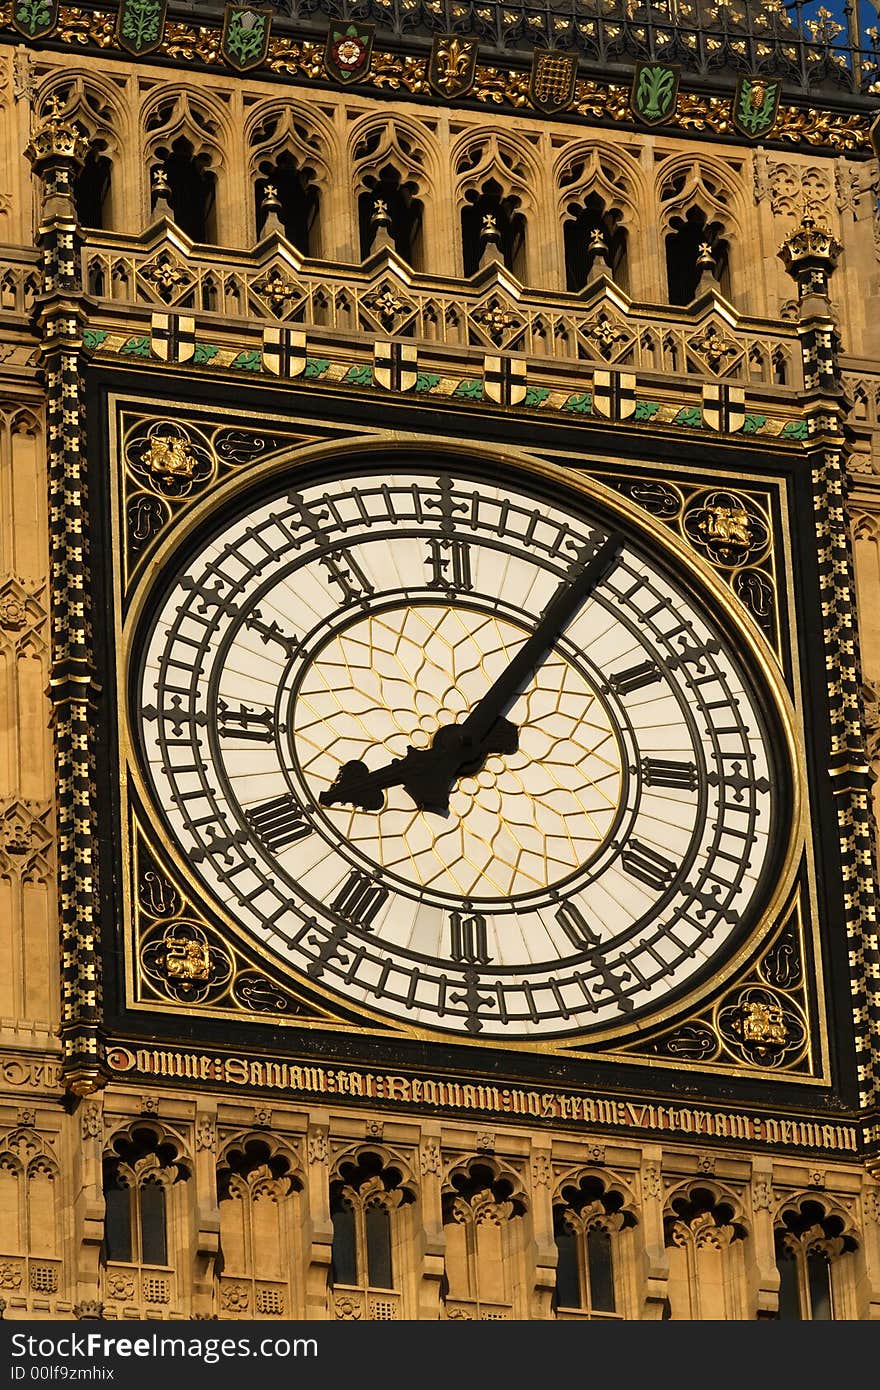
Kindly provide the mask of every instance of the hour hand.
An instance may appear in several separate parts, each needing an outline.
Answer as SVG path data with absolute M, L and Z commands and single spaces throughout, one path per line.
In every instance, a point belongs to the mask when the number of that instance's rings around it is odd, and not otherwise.
M 380 811 L 385 803 L 385 792 L 389 787 L 402 785 L 419 809 L 447 813 L 449 794 L 453 779 L 449 778 L 444 760 L 433 749 L 419 750 L 410 746 L 403 758 L 396 759 L 382 768 L 370 771 L 364 762 L 356 759 L 343 764 L 331 787 L 318 795 L 321 805 L 350 804 L 369 811 Z
M 514 754 L 518 747 L 518 730 L 509 720 L 499 717 L 480 741 L 473 739 L 464 725 L 454 724 L 443 726 L 438 730 L 429 749 L 408 748 L 405 756 L 371 772 L 361 760 L 354 760 L 343 764 L 331 787 L 318 795 L 321 805 L 349 804 L 371 811 L 382 810 L 385 800 L 384 793 L 391 786 L 401 785 L 419 810 L 442 814 L 449 813 L 449 794 L 459 777 L 478 773 L 492 753 Z

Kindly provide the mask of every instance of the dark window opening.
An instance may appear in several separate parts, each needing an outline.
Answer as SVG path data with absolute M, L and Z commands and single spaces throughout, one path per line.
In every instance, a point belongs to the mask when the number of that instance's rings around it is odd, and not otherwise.
M 815 1249 L 807 1254 L 806 1261 L 811 1316 L 812 1320 L 833 1320 L 830 1263 L 825 1253 Z
M 256 224 L 259 234 L 263 234 L 267 211 L 265 204 L 267 186 L 274 188 L 279 206 L 277 213 L 287 239 L 305 256 L 313 256 L 321 252 L 317 237 L 318 229 L 319 193 L 313 183 L 314 171 L 307 168 L 300 168 L 291 154 L 284 151 L 273 164 L 266 161 L 259 166 L 259 176 L 255 185 Z
M 467 194 L 467 201 L 461 212 L 461 221 L 463 252 L 463 271 L 466 279 L 476 273 L 488 244 L 493 244 L 488 233 L 497 238 L 496 244 L 504 265 L 522 280 L 525 272 L 525 220 L 518 208 L 518 199 L 513 196 L 502 197 L 501 187 L 493 180 L 489 180 L 480 191 L 473 191 Z
M 394 1288 L 392 1275 L 391 1223 L 388 1208 L 374 1203 L 365 1210 L 365 1231 L 366 1237 L 368 1282 L 371 1287 L 379 1289 L 390 1289 Z
M 673 218 L 672 231 L 666 236 L 666 253 L 668 298 L 671 305 L 683 305 L 691 303 L 696 296 L 699 283 L 705 267 L 699 262 L 705 246 L 709 247 L 714 263 L 714 273 L 726 297 L 730 292 L 727 243 L 719 238 L 721 224 L 717 222 L 710 223 L 701 209 L 694 207 L 689 210 L 685 218 Z
M 96 229 L 105 229 L 108 219 L 111 179 L 111 162 L 99 145 L 93 144 L 89 149 L 83 166 L 75 181 L 74 196 L 77 218 L 81 226 Z
M 563 1209 L 557 1207 L 555 1238 L 558 1255 L 556 1275 L 556 1303 L 558 1307 L 576 1309 L 581 1307 L 580 1273 L 578 1255 L 578 1237 L 565 1223 Z
M 615 1312 L 613 1281 L 611 1237 L 608 1232 L 600 1227 L 592 1227 L 587 1234 L 587 1259 L 590 1289 L 589 1296 L 589 1303 L 592 1311 Z
M 105 1184 L 105 1211 L 104 1244 L 105 1256 L 108 1261 L 130 1262 L 132 1258 L 131 1191 L 115 1177 Z
M 333 1229 L 333 1238 L 331 1250 L 331 1281 L 333 1285 L 356 1285 L 358 1281 L 355 1214 L 352 1205 L 339 1193 L 331 1194 L 331 1218 Z
M 780 1277 L 779 1300 L 779 1320 L 802 1320 L 800 1301 L 798 1268 L 795 1255 L 787 1246 L 782 1233 L 778 1231 L 776 1239 L 776 1263 Z
M 420 268 L 421 253 L 422 205 L 415 195 L 416 188 L 414 183 L 402 180 L 399 171 L 388 165 L 377 175 L 369 175 L 364 179 L 365 189 L 359 196 L 358 205 L 361 258 L 365 259 L 375 248 L 377 233 L 381 226 L 385 226 L 397 253 L 414 269 Z
M 162 1184 L 148 1180 L 139 1188 L 141 1243 L 141 1260 L 144 1264 L 155 1265 L 167 1265 L 166 1202 L 165 1188 Z
M 209 167 L 210 160 L 208 155 L 194 156 L 192 145 L 183 137 L 179 137 L 169 151 L 160 149 L 157 153 L 162 162 L 169 189 L 169 197 L 176 224 L 195 242 L 214 244 L 216 236 L 215 205 L 216 177 Z
M 628 289 L 627 256 L 627 233 L 620 223 L 620 213 L 606 212 L 603 200 L 596 194 L 591 194 L 582 205 L 572 204 L 568 209 L 568 217 L 563 226 L 566 278 L 566 286 L 569 291 L 578 292 L 588 283 L 594 267 L 597 246 L 596 231 L 600 234 L 611 278 L 623 289 Z

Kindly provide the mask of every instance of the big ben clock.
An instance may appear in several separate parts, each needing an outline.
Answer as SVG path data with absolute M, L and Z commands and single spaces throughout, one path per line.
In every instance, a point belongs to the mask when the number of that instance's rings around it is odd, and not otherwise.
M 388 452 L 278 473 L 257 492 L 239 491 L 170 554 L 158 578 L 140 584 L 125 688 L 133 784 L 181 872 L 210 912 L 279 972 L 322 998 L 416 1032 L 522 1043 L 637 1030 L 724 974 L 771 909 L 795 826 L 797 797 L 785 703 L 699 569 L 557 469 L 491 469 L 459 453 L 429 457 Z

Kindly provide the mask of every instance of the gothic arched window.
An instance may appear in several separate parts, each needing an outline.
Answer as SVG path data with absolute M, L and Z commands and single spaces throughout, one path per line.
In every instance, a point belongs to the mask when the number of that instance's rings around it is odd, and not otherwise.
M 496 247 L 498 259 L 520 279 L 525 279 L 525 219 L 519 208 L 519 199 L 513 194 L 505 196 L 499 183 L 490 178 L 479 189 L 468 192 L 461 213 L 462 241 L 465 279 L 472 276 L 486 260 L 492 249 Z
M 672 1319 L 704 1320 L 709 1319 L 737 1320 L 746 1315 L 740 1299 L 745 1277 L 744 1251 L 746 1228 L 738 1218 L 739 1208 L 733 1194 L 717 1183 L 692 1184 L 685 1184 L 670 1196 L 664 1220 L 664 1236 L 669 1262 L 669 1298 Z
M 195 242 L 212 243 L 216 238 L 215 215 L 216 178 L 210 167 L 210 157 L 206 154 L 195 155 L 192 144 L 182 135 L 170 146 L 157 149 L 168 188 L 168 196 L 176 224 Z
M 694 206 L 689 209 L 684 217 L 672 217 L 665 244 L 668 298 L 671 305 L 687 305 L 696 297 L 704 271 L 712 273 L 722 292 L 728 297 L 730 292 L 727 243 L 721 236 L 722 228 L 720 223 L 709 220 L 701 208 Z
M 488 1163 L 474 1161 L 453 1174 L 443 1198 L 443 1220 L 446 1237 L 444 1300 L 447 1318 L 469 1318 L 483 1320 L 507 1319 L 526 1315 L 515 1307 L 522 1297 L 525 1281 L 523 1262 L 524 1237 L 523 1230 L 524 1203 L 510 1179 Z
M 260 235 L 265 235 L 267 210 L 264 205 L 268 188 L 274 189 L 277 202 L 277 216 L 286 237 L 305 257 L 316 254 L 314 230 L 319 214 L 319 193 L 314 181 L 314 170 L 300 165 L 289 151 L 282 151 L 273 162 L 265 159 L 259 166 L 259 174 L 254 189 L 257 228 Z
M 635 1224 L 632 1214 L 623 1211 L 623 1195 L 614 1191 L 608 1191 L 599 1176 L 587 1175 L 577 1184 L 565 1184 L 554 1207 L 554 1235 L 558 1256 L 555 1306 L 559 1310 L 568 1310 L 590 1315 L 620 1315 L 620 1299 L 617 1292 L 618 1235 L 622 1230 Z
M 292 1153 L 267 1137 L 249 1135 L 228 1144 L 218 1169 L 217 1183 L 220 1214 L 219 1301 L 222 1316 L 246 1318 L 269 1316 L 296 1316 L 298 1291 L 293 1272 L 301 1266 L 302 1213 L 299 1206 L 300 1180 L 292 1171 Z
M 563 230 L 567 289 L 574 292 L 580 291 L 599 273 L 605 272 L 622 289 L 628 289 L 627 256 L 627 233 L 621 222 L 621 214 L 615 210 L 606 210 L 605 202 L 600 195 L 591 192 L 582 203 L 573 202 L 568 205 Z
M 147 1127 L 136 1127 L 116 1141 L 113 1151 L 105 1157 L 103 1179 L 105 1203 L 104 1261 L 149 1266 L 166 1266 L 168 1262 L 168 1193 L 174 1182 L 189 1175 L 178 1163 L 175 1146 L 163 1142 L 157 1131 Z
M 386 1316 L 375 1310 L 376 1299 L 366 1296 L 396 1290 L 400 1281 L 395 1259 L 395 1220 L 398 1209 L 409 1201 L 409 1193 L 401 1186 L 403 1174 L 374 1152 L 365 1150 L 358 1157 L 339 1163 L 337 1177 L 330 1186 L 330 1210 L 333 1232 L 331 1255 L 331 1282 L 334 1294 L 359 1292 L 366 1299 L 368 1317 Z M 337 1298 L 338 1309 L 348 1306 L 349 1300 Z M 337 1316 L 349 1315 L 337 1310 Z
M 846 1316 L 838 1307 L 837 1273 L 842 1267 L 844 1257 L 856 1248 L 853 1238 L 844 1234 L 844 1223 L 840 1217 L 827 1214 L 821 1203 L 807 1200 L 799 1208 L 785 1212 L 775 1232 L 776 1264 L 780 1276 L 779 1314 L 780 1320 L 834 1320 Z
M 419 268 L 422 218 L 422 205 L 416 194 L 415 184 L 402 176 L 393 165 L 387 165 L 377 174 L 367 174 L 364 178 L 364 189 L 358 200 L 360 248 L 362 260 L 389 240 L 402 259 L 415 268 Z M 387 232 L 387 239 L 383 239 L 382 231 Z

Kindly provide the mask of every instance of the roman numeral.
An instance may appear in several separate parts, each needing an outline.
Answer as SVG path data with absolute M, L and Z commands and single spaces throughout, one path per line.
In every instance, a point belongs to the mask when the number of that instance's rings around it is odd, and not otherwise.
M 350 552 L 344 552 L 339 556 L 329 553 L 320 557 L 320 562 L 326 569 L 331 582 L 340 586 L 345 601 L 361 601 L 373 592 L 373 587 L 355 558 Z
M 265 623 L 259 609 L 254 609 L 252 614 L 247 617 L 245 621 L 246 628 L 259 634 L 263 643 L 273 642 L 282 648 L 288 657 L 294 656 L 299 649 L 299 643 L 296 638 L 286 635 L 274 619 L 270 624 Z
M 641 760 L 641 771 L 645 785 L 684 789 L 692 791 L 697 788 L 697 770 L 694 763 L 646 757 Z
M 369 930 L 373 921 L 389 896 L 389 891 L 361 871 L 353 870 L 335 899 L 331 904 L 331 908 L 353 924 L 365 930 Z
M 556 920 L 565 932 L 575 949 L 581 951 L 598 944 L 599 940 L 595 932 L 591 929 L 577 906 L 570 902 L 565 902 L 557 909 Z
M 486 918 L 479 914 L 466 915 L 456 912 L 451 914 L 451 960 L 472 964 L 488 964 L 491 958 L 488 953 Z
M 271 743 L 275 736 L 275 727 L 273 711 L 264 708 L 261 712 L 240 703 L 238 709 L 232 709 L 224 700 L 218 700 L 218 732 L 221 737 L 236 737 Z
M 565 932 L 577 953 L 586 953 L 589 961 L 601 980 L 601 984 L 596 987 L 597 991 L 606 990 L 617 999 L 621 1010 L 626 1013 L 632 1012 L 634 1005 L 625 988 L 625 984 L 632 979 L 632 972 L 622 968 L 618 977 L 604 958 L 598 933 L 590 927 L 580 910 L 573 902 L 567 900 L 557 909 L 556 920 Z
M 433 538 L 428 541 L 430 551 L 429 560 L 432 570 L 431 587 L 443 589 L 447 591 L 469 591 L 473 588 L 472 581 L 469 546 L 464 542 Z
M 309 835 L 312 829 L 310 823 L 305 819 L 302 808 L 292 795 L 286 794 L 273 799 L 247 812 L 246 819 L 266 847 L 274 853 Z
M 618 694 L 627 694 L 656 682 L 661 679 L 661 671 L 650 661 L 646 660 L 642 663 L 610 676 L 609 683 Z
M 647 886 L 659 891 L 668 888 L 674 876 L 676 864 L 654 849 L 644 845 L 636 839 L 631 839 L 621 854 L 621 862 L 624 870 Z

